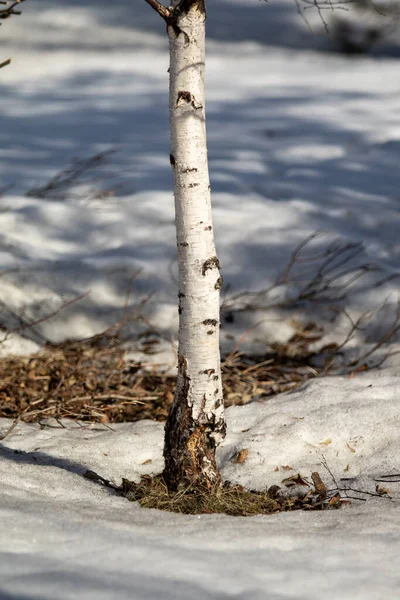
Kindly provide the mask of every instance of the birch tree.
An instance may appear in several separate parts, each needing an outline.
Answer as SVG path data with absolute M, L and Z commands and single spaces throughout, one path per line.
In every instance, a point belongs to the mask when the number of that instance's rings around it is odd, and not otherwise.
M 207 152 L 204 87 L 206 0 L 173 0 L 168 8 L 156 0 L 145 0 L 166 22 L 170 53 L 169 84 L 170 132 L 171 144 L 170 159 L 174 182 L 175 214 L 179 272 L 179 340 L 177 384 L 172 408 L 166 423 L 164 450 L 165 466 L 163 476 L 169 490 L 194 486 L 210 489 L 221 482 L 215 458 L 216 448 L 225 436 L 225 422 L 220 363 L 219 338 L 219 294 L 222 283 L 219 261 L 216 254 L 212 221 Z M 293 0 L 297 5 L 314 6 L 320 11 L 339 3 L 350 3 L 354 0 Z
M 219 297 L 222 280 L 219 261 L 216 254 L 212 221 L 206 135 L 204 88 L 206 0 L 174 0 L 168 9 L 156 0 L 145 0 L 166 22 L 169 41 L 170 60 L 169 77 L 170 139 L 170 161 L 173 173 L 179 273 L 179 344 L 178 375 L 174 401 L 165 428 L 164 457 L 165 461 L 164 478 L 169 489 L 175 490 L 183 486 L 203 487 L 209 489 L 221 482 L 215 458 L 215 450 L 225 435 L 225 424 L 220 363 L 219 338 Z

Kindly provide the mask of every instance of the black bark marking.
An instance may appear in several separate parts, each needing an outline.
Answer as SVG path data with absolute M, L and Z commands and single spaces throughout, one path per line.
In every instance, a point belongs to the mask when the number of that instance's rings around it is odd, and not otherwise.
M 221 289 L 223 284 L 223 280 L 222 276 L 219 276 L 214 286 L 215 291 L 216 290 L 220 290 Z
M 175 10 L 174 12 L 178 9 L 180 14 L 187 14 L 191 8 L 195 8 L 202 14 L 206 14 L 205 1 L 203 0 L 182 0 Z
M 179 293 L 178 294 L 178 314 L 181 315 L 183 311 L 182 302 L 182 298 L 185 298 L 185 294 Z
M 192 9 L 197 9 L 198 12 L 204 15 L 204 18 L 206 18 L 206 13 L 205 0 L 182 0 L 172 11 L 170 8 L 170 14 L 165 20 L 167 24 L 167 28 L 171 26 L 177 38 L 181 33 L 185 36 L 185 40 L 188 45 L 190 43 L 190 39 L 186 32 L 181 29 L 178 24 L 180 16 L 188 13 Z
M 200 185 L 199 183 L 190 183 L 188 187 L 189 188 L 191 189 L 192 188 L 196 187 Z
M 177 99 L 176 103 L 177 105 L 182 101 L 186 103 L 191 103 L 192 101 L 192 96 L 190 92 L 186 91 L 179 91 L 177 95 Z
M 182 247 L 188 247 L 189 245 L 189 243 L 187 242 L 182 242 L 178 244 Z
M 210 231 L 212 230 L 212 226 L 207 226 L 205 227 L 204 228 L 205 231 Z
M 176 161 L 175 162 L 175 158 L 171 153 L 170 155 L 170 163 L 172 167 L 175 167 Z
M 205 276 L 207 271 L 212 269 L 214 268 L 218 269 L 220 268 L 220 264 L 218 259 L 217 256 L 215 256 L 208 259 L 203 263 L 202 270 L 202 275 Z
M 216 374 L 213 378 L 214 381 L 218 381 L 219 380 L 219 376 L 217 375 Z
M 182 173 L 193 173 L 198 172 L 198 169 L 196 168 L 192 168 L 188 167 L 184 169 L 183 168 Z
M 205 325 L 210 325 L 216 327 L 218 325 L 218 321 L 215 319 L 207 319 L 202 322 Z
M 215 369 L 209 368 L 211 369 L 207 369 L 203 371 L 200 371 L 199 374 L 204 374 L 209 376 L 209 377 L 215 373 Z
M 209 330 L 208 332 L 207 330 L 207 335 L 211 335 L 215 333 L 215 331 L 213 330 Z
M 199 110 L 203 108 L 203 105 L 195 100 L 194 96 L 188 91 L 182 90 L 177 93 L 177 97 L 176 104 L 178 106 L 183 104 L 190 104 L 195 110 Z

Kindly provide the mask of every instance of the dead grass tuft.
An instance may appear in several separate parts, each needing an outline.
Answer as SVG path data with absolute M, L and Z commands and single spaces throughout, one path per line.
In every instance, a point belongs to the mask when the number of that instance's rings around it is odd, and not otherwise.
M 301 497 L 283 498 L 274 497 L 274 490 L 262 492 L 250 490 L 238 485 L 231 485 L 227 483 L 216 487 L 211 490 L 192 487 L 175 492 L 168 491 L 167 487 L 161 476 L 152 477 L 146 475 L 136 484 L 124 479 L 119 493 L 131 501 L 137 501 L 142 507 L 186 514 L 216 514 L 221 513 L 233 516 L 251 516 L 296 510 L 322 510 L 334 508 L 339 508 L 342 504 L 342 500 L 338 497 L 333 501 L 325 497 L 321 501 L 321 494 L 309 492 Z

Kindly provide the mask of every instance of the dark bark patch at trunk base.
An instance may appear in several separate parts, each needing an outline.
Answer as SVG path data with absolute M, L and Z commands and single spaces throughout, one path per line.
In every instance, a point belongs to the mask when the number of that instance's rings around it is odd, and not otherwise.
M 186 361 L 181 355 L 179 362 L 178 381 L 173 405 L 168 417 L 165 428 L 165 439 L 164 452 L 165 466 L 163 474 L 163 478 L 169 490 L 183 489 L 189 486 L 210 489 L 220 483 L 220 477 L 215 458 L 215 443 L 212 435 L 225 429 L 225 421 L 217 422 L 202 413 L 194 420 L 192 407 L 188 406 L 188 399 L 190 384 L 190 379 L 186 372 Z

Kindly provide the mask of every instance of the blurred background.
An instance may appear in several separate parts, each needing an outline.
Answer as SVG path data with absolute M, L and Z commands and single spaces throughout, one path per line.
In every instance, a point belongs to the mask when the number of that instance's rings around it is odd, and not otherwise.
M 398 63 L 400 37 L 398 2 L 368 0 L 318 8 L 311 2 L 300 0 L 215 0 L 208 2 L 207 101 L 209 153 L 217 247 L 223 268 L 223 343 L 228 346 L 257 323 L 257 344 L 288 339 L 293 333 L 293 321 L 318 320 L 331 335 L 349 325 L 331 312 L 344 304 L 356 313 L 379 306 L 383 324 L 397 304 L 400 249 L 398 163 L 400 148 L 400 119 Z M 177 339 L 175 236 L 171 176 L 169 162 L 168 95 L 168 42 L 163 21 L 143 0 L 40 0 L 22 3 L 22 15 L 2 22 L 0 33 L 1 59 L 12 56 L 12 64 L 0 72 L 0 247 L 2 327 L 18 329 L 18 323 L 44 320 L 21 336 L 8 337 L 0 348 L 22 352 L 44 342 L 94 335 L 119 319 L 128 306 L 144 308 L 149 323 L 169 339 Z M 304 290 L 331 251 L 328 293 L 325 278 L 310 300 Z M 307 240 L 301 260 L 296 260 L 295 273 L 284 275 L 294 249 Z M 84 298 L 58 310 L 83 293 Z

